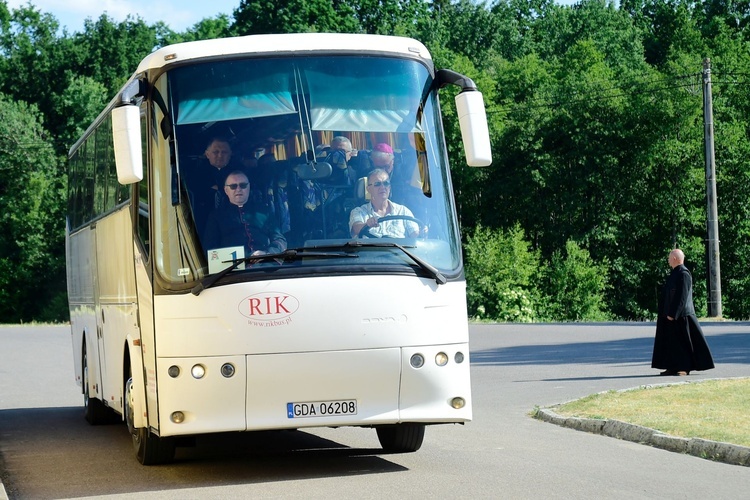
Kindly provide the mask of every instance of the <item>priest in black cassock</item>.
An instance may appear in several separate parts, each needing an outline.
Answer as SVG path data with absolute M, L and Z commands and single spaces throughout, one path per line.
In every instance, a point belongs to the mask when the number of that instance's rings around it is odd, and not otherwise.
M 684 265 L 685 254 L 679 249 L 670 251 L 669 261 L 672 271 L 666 282 L 658 314 L 652 361 L 652 368 L 663 369 L 660 375 L 686 376 L 692 371 L 700 371 L 715 368 L 712 356 L 695 313 L 692 295 L 692 278 L 688 270 Z

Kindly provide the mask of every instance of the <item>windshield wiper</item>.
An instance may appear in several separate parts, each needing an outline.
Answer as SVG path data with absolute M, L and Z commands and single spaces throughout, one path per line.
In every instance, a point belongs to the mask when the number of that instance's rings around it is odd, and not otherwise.
M 447 278 L 436 268 L 411 252 L 407 250 L 404 246 L 391 242 L 374 242 L 359 240 L 351 240 L 341 245 L 344 247 L 373 247 L 396 248 L 400 250 L 418 265 L 423 270 L 429 274 L 436 282 L 439 285 L 447 283 Z
M 280 265 L 283 261 L 294 260 L 308 257 L 327 258 L 356 258 L 359 256 L 347 252 L 315 251 L 311 251 L 302 247 L 301 249 L 288 249 L 282 252 L 269 254 L 255 255 L 233 260 L 225 261 L 232 264 L 218 273 L 204 277 L 191 291 L 194 295 L 198 295 L 204 290 L 211 287 L 222 278 L 238 267 L 242 263 L 255 263 L 268 260 L 277 260 Z

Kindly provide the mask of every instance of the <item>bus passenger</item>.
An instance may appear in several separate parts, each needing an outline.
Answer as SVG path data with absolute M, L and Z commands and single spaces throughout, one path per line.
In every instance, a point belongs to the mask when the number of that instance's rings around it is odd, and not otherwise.
M 287 233 L 290 229 L 290 218 L 287 187 L 288 182 L 286 164 L 278 161 L 273 153 L 266 153 L 256 160 L 255 165 L 245 169 L 249 179 L 251 179 L 251 191 L 249 197 L 249 204 L 262 206 L 270 214 L 276 217 L 282 233 Z
M 212 212 L 208 219 L 203 238 L 203 245 L 206 250 L 234 246 L 244 246 L 246 256 L 283 252 L 286 248 L 286 240 L 280 231 L 275 218 L 260 206 L 248 204 L 250 185 L 247 175 L 239 170 L 234 170 L 227 177 L 223 188 L 230 203 L 224 203 Z
M 386 221 L 380 224 L 378 218 L 388 216 L 405 216 L 413 218 L 413 214 L 407 207 L 394 203 L 389 200 L 391 186 L 388 173 L 382 169 L 376 168 L 367 177 L 367 189 L 370 195 L 370 202 L 352 210 L 350 216 L 349 224 L 351 236 L 356 237 L 365 226 L 370 227 L 370 233 L 377 237 L 391 237 L 395 238 L 418 237 L 420 230 L 418 224 L 412 221 L 399 219 Z
M 354 182 L 356 175 L 352 167 L 353 157 L 357 157 L 357 151 L 352 148 L 351 140 L 344 136 L 337 136 L 332 139 L 330 146 L 330 152 L 326 159 L 331 164 L 333 171 L 331 178 L 334 184 L 350 185 Z
M 370 154 L 370 158 L 372 163 L 373 168 L 380 168 L 386 171 L 391 177 L 393 173 L 394 163 L 394 153 L 392 147 L 386 143 L 378 143 L 373 148 Z
M 224 185 L 224 178 L 229 171 L 229 166 L 232 156 L 232 150 L 228 140 L 223 137 L 214 137 L 209 142 L 204 153 L 205 161 L 200 161 L 197 165 L 193 165 L 184 174 L 187 187 L 190 192 L 193 211 L 197 228 L 203 228 L 207 217 L 220 203 L 224 197 L 223 190 L 219 187 Z

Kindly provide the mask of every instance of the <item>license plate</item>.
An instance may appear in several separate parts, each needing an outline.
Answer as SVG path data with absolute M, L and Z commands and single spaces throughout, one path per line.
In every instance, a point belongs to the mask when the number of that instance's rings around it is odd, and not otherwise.
M 288 418 L 302 418 L 331 416 L 350 415 L 357 415 L 357 400 L 339 400 L 337 401 L 300 402 L 294 403 L 287 403 L 287 414 Z

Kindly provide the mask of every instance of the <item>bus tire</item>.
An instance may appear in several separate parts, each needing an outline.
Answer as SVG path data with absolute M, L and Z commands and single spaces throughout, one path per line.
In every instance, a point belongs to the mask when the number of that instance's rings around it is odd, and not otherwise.
M 82 358 L 83 391 L 84 401 L 84 414 L 85 418 L 90 425 L 100 425 L 110 423 L 113 419 L 110 411 L 99 399 L 90 397 L 89 388 L 88 363 L 86 348 L 84 339 Z
M 149 427 L 135 428 L 133 424 L 134 419 L 133 412 L 133 404 L 134 390 L 132 377 L 129 377 L 126 383 L 125 394 L 125 417 L 128 430 L 131 436 L 134 450 L 137 460 L 143 465 L 157 465 L 171 462 L 173 460 L 175 451 L 175 442 L 173 438 L 160 437 L 152 433 Z
M 378 426 L 376 429 L 379 441 L 383 449 L 388 452 L 402 453 L 413 452 L 419 450 L 423 442 L 425 431 L 425 424 L 415 423 L 403 423 L 394 425 Z

